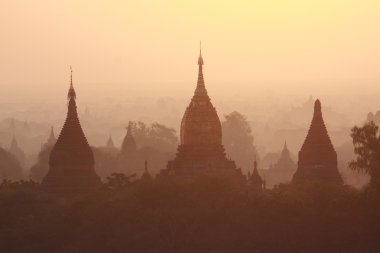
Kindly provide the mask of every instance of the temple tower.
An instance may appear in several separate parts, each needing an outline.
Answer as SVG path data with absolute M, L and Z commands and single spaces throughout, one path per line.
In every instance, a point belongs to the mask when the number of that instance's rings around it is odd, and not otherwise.
M 52 125 L 51 127 L 50 134 L 48 140 L 46 144 L 48 146 L 54 146 L 57 140 L 54 133 L 54 129 Z
M 113 140 L 111 135 L 110 135 L 106 145 L 106 147 L 110 149 L 114 149 L 115 147 Z
M 62 195 L 70 195 L 88 192 L 100 186 L 101 182 L 94 169 L 94 158 L 93 153 L 88 143 L 79 121 L 77 112 L 76 99 L 76 93 L 73 86 L 72 77 L 72 70 L 71 73 L 71 77 L 70 88 L 68 94 L 68 111 L 66 119 L 60 134 L 50 154 L 49 163 L 49 169 L 48 173 L 44 178 L 41 186 L 50 192 Z
M 296 163 L 292 160 L 287 144 L 286 140 L 285 143 L 281 153 L 280 157 L 276 163 L 275 165 L 271 165 L 267 172 L 268 180 L 268 187 L 272 187 L 275 185 L 282 183 L 289 183 L 292 179 L 292 177 L 295 172 L 297 168 L 297 167 Z
M 132 131 L 132 122 L 129 122 L 126 135 L 122 143 L 121 151 L 121 155 L 125 156 L 126 155 L 136 152 L 137 148 L 136 142 L 133 136 Z
M 254 166 L 252 174 L 249 174 L 248 177 L 248 182 L 252 187 L 255 191 L 262 191 L 264 188 L 264 181 L 259 174 L 257 166 L 257 162 L 255 159 L 254 164 Z
M 236 167 L 234 162 L 226 158 L 224 148 L 222 144 L 222 133 L 221 124 L 215 108 L 211 102 L 206 89 L 203 74 L 203 67 L 204 63 L 202 55 L 200 50 L 198 61 L 198 78 L 196 88 L 193 96 L 183 116 L 180 129 L 180 144 L 178 147 L 176 156 L 174 160 L 168 162 L 167 169 L 161 171 L 160 175 L 192 176 L 196 174 L 211 170 L 240 172 Z
M 324 182 L 342 184 L 343 182 L 337 168 L 337 154 L 331 142 L 323 120 L 320 101 L 316 99 L 314 106 L 314 115 L 307 135 L 304 143 L 299 153 L 298 167 L 296 172 L 293 176 L 292 183 L 319 182 Z

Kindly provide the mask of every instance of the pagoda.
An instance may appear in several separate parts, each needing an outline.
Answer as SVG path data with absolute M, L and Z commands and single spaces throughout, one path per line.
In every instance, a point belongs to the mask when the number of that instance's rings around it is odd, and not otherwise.
M 42 185 L 47 191 L 61 195 L 70 195 L 88 192 L 100 186 L 101 184 L 101 180 L 95 172 L 94 165 L 95 167 L 94 156 L 92 150 L 89 145 L 82 129 L 78 118 L 76 102 L 76 93 L 73 87 L 72 76 L 72 70 L 70 88 L 68 94 L 68 110 L 67 117 L 60 134 L 50 154 L 49 163 L 49 170 L 46 176 L 43 178 Z
M 49 137 L 47 141 L 43 146 L 42 144 L 42 149 L 44 148 L 53 147 L 55 144 L 57 140 L 55 136 L 54 129 L 52 125 L 51 127 Z
M 255 158 L 254 164 L 254 168 L 252 174 L 248 173 L 248 182 L 251 187 L 256 191 L 262 191 L 264 188 L 265 190 L 265 182 L 261 177 L 259 174 L 257 167 L 257 162 Z
M 116 148 L 113 141 L 112 136 L 110 135 L 106 145 L 107 148 L 111 149 L 115 149 Z
M 343 182 L 342 178 L 337 169 L 337 154 L 330 139 L 323 120 L 320 101 L 316 99 L 314 106 L 314 114 L 308 133 L 299 153 L 298 166 L 297 170 L 293 176 L 292 183 L 318 182 L 342 184 Z
M 268 187 L 271 187 L 278 184 L 283 183 L 287 183 L 291 181 L 292 177 L 295 172 L 297 168 L 297 167 L 296 163 L 292 160 L 289 149 L 288 148 L 286 140 L 285 143 L 281 153 L 280 157 L 276 163 L 275 165 L 271 165 L 271 167 L 267 170 L 267 174 L 268 178 L 267 181 Z
M 126 135 L 122 143 L 121 150 L 121 155 L 123 156 L 127 156 L 137 151 L 137 147 L 136 142 L 133 136 L 132 131 L 132 122 L 129 122 Z
M 203 66 L 204 62 L 200 51 L 198 62 L 198 78 L 196 88 L 193 96 L 183 116 L 180 128 L 180 144 L 177 150 L 176 157 L 167 163 L 167 169 L 161 170 L 160 175 L 189 176 L 193 176 L 197 174 L 212 171 L 220 172 L 225 171 L 242 174 L 236 167 L 235 162 L 226 158 L 225 152 L 222 143 L 222 132 L 221 123 L 215 108 L 211 102 L 206 89 L 203 74 Z

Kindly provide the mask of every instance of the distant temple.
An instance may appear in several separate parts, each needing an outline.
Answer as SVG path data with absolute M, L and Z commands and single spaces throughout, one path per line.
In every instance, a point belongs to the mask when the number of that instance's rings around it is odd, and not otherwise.
M 93 153 L 89 145 L 82 129 L 78 118 L 76 102 L 76 94 L 73 87 L 72 74 L 71 75 L 71 82 L 68 94 L 68 111 L 66 120 L 56 143 L 51 152 L 49 162 L 49 169 L 48 173 L 44 178 L 42 182 L 42 187 L 46 189 L 47 191 L 63 195 L 69 195 L 88 192 L 100 186 L 101 182 L 94 169 L 94 158 Z
M 292 177 L 295 172 L 297 168 L 297 167 L 296 163 L 292 160 L 290 153 L 288 149 L 286 140 L 280 157 L 275 165 L 270 167 L 267 172 L 267 181 L 268 187 L 272 187 L 281 183 L 289 183 L 292 179 Z
M 253 189 L 257 191 L 261 191 L 261 190 L 265 189 L 265 182 L 261 177 L 259 174 L 257 166 L 257 162 L 255 159 L 254 164 L 254 166 L 252 174 L 248 173 L 248 183 Z
M 53 127 L 51 127 L 49 136 L 47 140 L 44 144 L 41 145 L 41 149 L 38 155 L 38 157 L 37 161 L 30 169 L 30 173 L 29 175 L 31 179 L 36 181 L 40 183 L 47 174 L 49 170 L 49 160 L 51 151 L 53 148 L 57 140 L 55 136 Z
M 316 99 L 314 106 L 314 113 L 310 128 L 304 143 L 299 153 L 298 167 L 296 172 L 293 177 L 292 182 L 294 183 L 317 182 L 325 182 L 341 184 L 343 183 L 341 176 L 338 171 L 337 166 L 337 154 L 333 146 L 329 137 L 323 120 L 320 101 Z
M 198 62 L 199 68 L 197 85 L 193 96 L 190 103 L 187 108 L 182 119 L 180 131 L 180 144 L 178 147 L 176 157 L 167 163 L 167 168 L 161 171 L 160 175 L 188 176 L 192 176 L 199 173 L 203 173 L 211 170 L 215 170 L 219 172 L 226 171 L 236 173 L 241 171 L 236 168 L 234 161 L 227 159 L 225 153 L 222 143 L 222 131 L 220 121 L 216 111 L 211 102 L 206 90 L 203 75 L 203 59 L 200 51 Z
M 129 122 L 126 135 L 122 143 L 121 151 L 121 155 L 124 156 L 128 156 L 128 155 L 136 152 L 137 151 L 137 147 L 136 142 L 133 136 L 132 131 L 132 122 Z
M 26 156 L 24 152 L 19 146 L 17 140 L 15 136 L 13 136 L 9 150 L 10 153 L 15 156 L 22 166 L 26 165 L 25 164 L 26 158 Z
M 50 132 L 49 137 L 47 141 L 44 145 L 44 147 L 53 147 L 55 144 L 57 140 L 54 133 L 54 130 L 53 125 L 50 130 Z
M 106 147 L 110 149 L 114 149 L 115 147 L 113 140 L 111 135 L 110 135 L 106 145 Z

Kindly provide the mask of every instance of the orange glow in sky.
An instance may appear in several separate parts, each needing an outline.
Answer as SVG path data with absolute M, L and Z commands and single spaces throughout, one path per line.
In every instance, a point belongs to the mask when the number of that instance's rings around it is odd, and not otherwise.
M 193 90 L 196 79 L 198 48 L 199 40 L 202 40 L 205 69 L 206 84 L 213 93 L 228 93 L 232 84 L 234 92 L 245 94 L 262 90 L 269 86 L 275 90 L 292 90 L 310 94 L 314 92 L 335 92 L 360 86 L 375 90 L 380 80 L 379 64 L 380 60 L 380 0 L 329 0 L 205 1 L 124 1 L 120 0 L 102 1 L 98 0 L 54 1 L 42 0 L 28 1 L 3 1 L 0 11 L 0 30 L 2 34 L 0 44 L 0 83 L 12 90 L 30 90 L 56 87 L 50 92 L 66 90 L 69 65 L 73 65 L 75 80 L 84 90 L 96 87 L 100 89 L 122 89 L 126 87 L 137 86 L 145 90 L 167 93 L 173 97 L 178 91 L 187 94 Z

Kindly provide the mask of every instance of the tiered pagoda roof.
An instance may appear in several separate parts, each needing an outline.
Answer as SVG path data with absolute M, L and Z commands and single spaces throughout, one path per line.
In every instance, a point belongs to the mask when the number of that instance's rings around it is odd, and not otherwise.
M 322 115 L 321 104 L 319 100 L 316 100 L 314 106 L 314 115 L 307 135 L 303 145 L 299 153 L 298 167 L 296 172 L 293 177 L 293 182 L 298 183 L 314 181 L 321 182 L 327 182 L 342 183 L 342 179 L 337 168 L 337 154 L 329 137 Z
M 187 108 L 182 119 L 180 131 L 180 144 L 175 159 L 168 162 L 167 169 L 161 171 L 160 175 L 171 175 L 192 176 L 199 173 L 213 170 L 233 172 L 240 171 L 236 169 L 236 165 L 233 161 L 226 158 L 224 148 L 222 144 L 222 133 L 221 124 L 215 108 L 211 102 L 206 89 L 203 74 L 203 67 L 204 63 L 202 55 L 200 50 L 198 61 L 198 78 L 195 91 L 190 103 Z
M 180 140 L 182 145 L 205 145 L 213 144 L 222 145 L 222 135 L 221 124 L 215 108 L 212 104 L 209 97 L 205 86 L 203 74 L 203 58 L 200 51 L 198 62 L 198 78 L 195 91 L 190 103 L 187 108 L 182 119 L 181 125 Z
M 275 165 L 272 169 L 275 170 L 280 170 L 284 171 L 295 170 L 296 166 L 295 162 L 292 159 L 290 153 L 287 146 L 287 143 L 286 140 L 280 157 Z
M 88 143 L 80 124 L 77 112 L 76 99 L 76 93 L 73 86 L 72 77 L 68 94 L 68 110 L 67 117 L 60 134 L 50 154 L 49 167 L 49 171 L 42 184 L 47 189 L 52 192 L 66 194 L 85 192 L 100 185 L 100 179 L 96 174 L 94 168 L 94 158 L 93 153 Z

